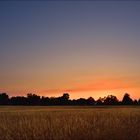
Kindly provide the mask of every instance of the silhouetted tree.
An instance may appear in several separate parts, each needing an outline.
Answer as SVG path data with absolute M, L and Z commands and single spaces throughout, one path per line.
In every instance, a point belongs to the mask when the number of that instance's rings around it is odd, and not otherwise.
M 49 97 L 46 97 L 42 96 L 40 103 L 40 105 L 52 105 Z
M 129 94 L 127 93 L 126 92 L 123 98 L 122 103 L 124 105 L 132 105 L 133 104 L 133 100 L 131 99 Z
M 47 100 L 50 106 L 51 105 L 70 105 L 69 94 L 68 93 L 64 93 L 63 96 L 57 97 L 52 97 L 48 99 Z
M 109 95 L 103 99 L 103 104 L 106 105 L 117 105 L 119 102 L 116 96 L 112 95 Z
M 94 104 L 99 105 L 103 105 L 103 101 L 101 97 L 96 101 L 96 103 Z
M 138 105 L 140 105 L 140 98 L 138 101 Z
M 9 101 L 9 96 L 5 93 L 1 93 L 0 96 L 0 105 L 7 105 Z
M 68 105 L 69 101 L 69 94 L 68 93 L 64 93 L 63 96 L 58 98 L 59 100 L 59 104 L 64 105 Z
M 87 105 L 87 100 L 83 98 L 78 98 L 80 99 L 75 100 L 75 105 Z
M 69 94 L 68 93 L 64 93 L 62 97 L 63 99 L 67 101 L 68 99 L 69 101 Z
M 138 105 L 138 101 L 135 99 L 133 102 L 134 105 Z
M 10 102 L 11 105 L 27 105 L 27 98 L 26 97 L 18 96 L 16 97 L 11 97 Z
M 30 93 L 26 95 L 28 96 L 27 97 L 28 105 L 39 105 L 40 103 L 40 96 L 39 96 L 35 94 Z
M 94 98 L 90 97 L 87 99 L 87 105 L 95 105 L 95 101 Z

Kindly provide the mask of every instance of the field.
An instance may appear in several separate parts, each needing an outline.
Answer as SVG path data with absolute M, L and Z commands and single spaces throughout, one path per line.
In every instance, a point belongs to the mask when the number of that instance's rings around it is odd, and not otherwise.
M 0 108 L 0 140 L 140 140 L 140 107 L 82 107 L 12 107 L 4 106 Z

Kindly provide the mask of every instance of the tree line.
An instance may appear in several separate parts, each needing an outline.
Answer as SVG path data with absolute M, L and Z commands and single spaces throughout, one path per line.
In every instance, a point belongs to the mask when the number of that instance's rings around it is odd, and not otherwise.
M 120 102 L 115 95 L 109 95 L 103 98 L 100 97 L 98 100 L 96 100 L 92 97 L 90 97 L 86 99 L 85 98 L 73 99 L 71 100 L 69 95 L 68 93 L 64 93 L 62 96 L 58 97 L 48 97 L 40 96 L 35 94 L 29 93 L 26 97 L 22 96 L 8 97 L 10 96 L 6 93 L 0 93 L 0 105 L 36 105 L 49 106 L 66 105 L 87 105 L 91 106 L 102 105 L 140 105 L 140 99 L 138 100 L 133 100 L 128 93 L 125 93 L 122 100 Z

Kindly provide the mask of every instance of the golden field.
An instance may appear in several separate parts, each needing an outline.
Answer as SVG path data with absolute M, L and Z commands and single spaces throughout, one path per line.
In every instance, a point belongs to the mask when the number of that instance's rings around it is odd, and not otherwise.
M 21 107 L 17 106 L 18 107 L 10 106 L 0 106 L 0 140 L 140 140 L 140 107 L 127 107 L 123 106 L 117 107 L 80 107 L 76 106 L 72 107 L 41 107 L 37 106 L 33 107 L 32 106 L 28 107 L 28 106 Z

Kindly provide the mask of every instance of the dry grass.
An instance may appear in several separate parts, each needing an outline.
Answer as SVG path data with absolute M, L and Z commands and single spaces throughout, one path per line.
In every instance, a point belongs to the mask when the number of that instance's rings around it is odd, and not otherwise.
M 0 107 L 0 140 L 140 140 L 140 108 L 131 107 L 131 108 L 126 107 L 104 108 L 80 107 Z

